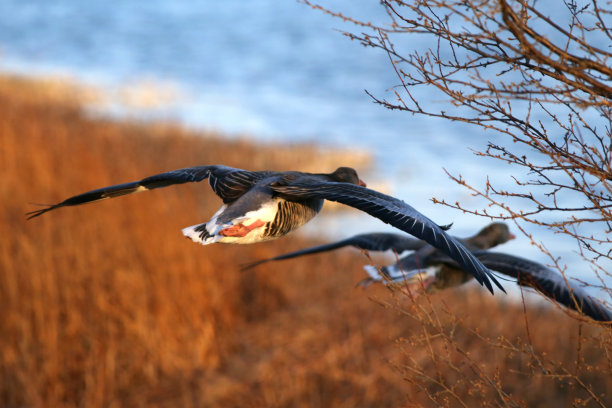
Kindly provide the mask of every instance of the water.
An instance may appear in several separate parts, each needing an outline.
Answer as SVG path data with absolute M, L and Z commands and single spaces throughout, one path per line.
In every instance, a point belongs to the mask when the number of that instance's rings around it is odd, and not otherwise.
M 178 120 L 189 126 L 219 130 L 229 134 L 248 134 L 265 141 L 310 142 L 368 150 L 373 154 L 376 168 L 370 179 L 382 179 L 392 187 L 389 193 L 400 197 L 441 224 L 454 223 L 453 232 L 460 236 L 471 235 L 489 221 L 430 203 L 432 197 L 445 198 L 450 202 L 460 201 L 469 206 L 483 203 L 449 180 L 442 168 L 480 183 L 486 176 L 511 183 L 509 168 L 496 161 L 475 158 L 469 148 L 481 148 L 494 136 L 479 129 L 430 118 L 388 111 L 374 104 L 364 91 L 394 99 L 388 89 L 398 82 L 387 55 L 364 47 L 343 37 L 337 30 L 354 28 L 298 2 L 263 0 L 230 0 L 222 2 L 152 1 L 145 2 L 127 1 L 110 3 L 106 1 L 36 1 L 0 0 L 0 70 L 39 75 L 66 74 L 102 87 L 119 87 L 146 81 L 177 90 L 180 97 L 152 111 L 122 107 L 116 113 Z M 532 227 L 539 240 L 547 241 L 551 250 L 570 266 L 569 274 L 591 282 L 596 282 L 576 253 L 575 242 Z M 387 230 L 391 228 L 374 219 L 355 214 L 326 222 L 331 236 L 338 237 L 365 231 Z M 347 1 L 335 0 L 323 4 L 368 21 L 386 21 L 386 16 L 376 1 Z M 549 261 L 523 237 L 503 246 L 505 251 L 518 253 L 544 263 Z M 309 231 L 318 232 L 321 226 L 312 222 Z M 416 96 L 428 101 L 430 95 L 421 93 Z M 415 37 L 409 40 L 415 44 L 422 39 Z

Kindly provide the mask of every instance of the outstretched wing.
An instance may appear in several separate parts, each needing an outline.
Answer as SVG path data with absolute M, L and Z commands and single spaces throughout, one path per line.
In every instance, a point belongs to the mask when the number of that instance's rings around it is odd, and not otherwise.
M 217 165 L 210 166 L 199 166 L 180 169 L 167 172 L 148 177 L 138 181 L 110 186 L 94 190 L 71 197 L 59 203 L 47 207 L 43 209 L 27 213 L 29 219 L 39 216 L 47 212 L 61 207 L 78 205 L 101 200 L 153 189 L 190 182 L 199 182 L 210 177 L 211 186 L 217 195 L 222 198 L 225 203 L 233 201 L 241 195 L 258 180 L 264 177 L 261 173 L 253 172 Z
M 389 233 L 364 233 L 336 242 L 307 248 L 270 258 L 260 260 L 244 265 L 242 269 L 250 269 L 264 263 L 272 261 L 284 260 L 306 255 L 329 251 L 349 246 L 353 246 L 359 249 L 371 251 L 379 251 L 394 250 L 399 253 L 408 250 L 416 250 L 427 244 L 424 241 L 411 238 L 404 235 Z
M 491 269 L 512 277 L 516 278 L 520 285 L 534 288 L 551 299 L 570 308 L 585 314 L 598 321 L 612 321 L 612 312 L 592 298 L 581 288 L 572 286 L 558 273 L 538 263 L 522 258 L 506 254 L 487 251 L 474 251 L 474 255 L 486 266 Z
M 459 263 L 463 269 L 473 274 L 476 280 L 493 292 L 491 281 L 503 291 L 503 288 L 491 273 L 458 241 L 445 233 L 442 228 L 407 204 L 399 199 L 359 186 L 348 183 L 328 182 L 317 182 L 312 180 L 300 181 L 299 179 L 288 184 L 273 183 L 269 186 L 280 195 L 286 198 L 296 200 L 312 198 L 321 198 L 342 203 L 363 211 L 403 231 L 423 240 L 447 254 Z

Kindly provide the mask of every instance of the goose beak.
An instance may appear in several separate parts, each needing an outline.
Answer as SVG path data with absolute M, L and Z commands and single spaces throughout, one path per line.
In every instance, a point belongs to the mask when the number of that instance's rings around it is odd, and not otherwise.
M 509 240 L 515 239 L 516 237 L 514 234 L 510 233 L 509 236 Z
M 358 185 L 363 187 L 367 187 L 365 182 L 363 182 L 360 178 L 358 184 Z

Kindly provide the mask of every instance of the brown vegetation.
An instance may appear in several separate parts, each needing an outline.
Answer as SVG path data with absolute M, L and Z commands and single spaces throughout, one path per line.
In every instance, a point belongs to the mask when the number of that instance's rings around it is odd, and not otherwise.
M 59 211 L 26 223 L 24 213 L 37 201 L 54 202 L 75 193 L 194 164 L 221 163 L 244 168 L 314 169 L 327 171 L 337 165 L 355 165 L 346 156 L 334 163 L 331 153 L 322 164 L 316 147 L 259 149 L 247 141 L 227 141 L 215 136 L 189 133 L 175 126 L 126 123 L 87 119 L 73 104 L 38 102 L 36 86 L 21 87 L 0 82 L 0 198 L 2 202 L 0 252 L 0 405 L 34 407 L 163 406 L 167 407 L 356 406 L 612 406 L 611 331 L 549 307 L 519 304 L 474 289 L 423 297 L 413 302 L 377 286 L 364 290 L 353 287 L 362 277 L 363 258 L 347 252 L 278 263 L 254 272 L 241 272 L 238 264 L 308 245 L 294 235 L 270 243 L 247 246 L 197 246 L 180 235 L 180 228 L 208 219 L 220 203 L 206 185 L 186 185 Z

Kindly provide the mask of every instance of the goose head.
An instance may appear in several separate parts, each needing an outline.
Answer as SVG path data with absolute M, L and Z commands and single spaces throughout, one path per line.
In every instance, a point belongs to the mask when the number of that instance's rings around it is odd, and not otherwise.
M 348 167 L 339 167 L 332 173 L 329 176 L 332 181 L 341 182 L 345 182 L 362 186 L 366 188 L 366 185 L 359 177 L 355 169 Z

